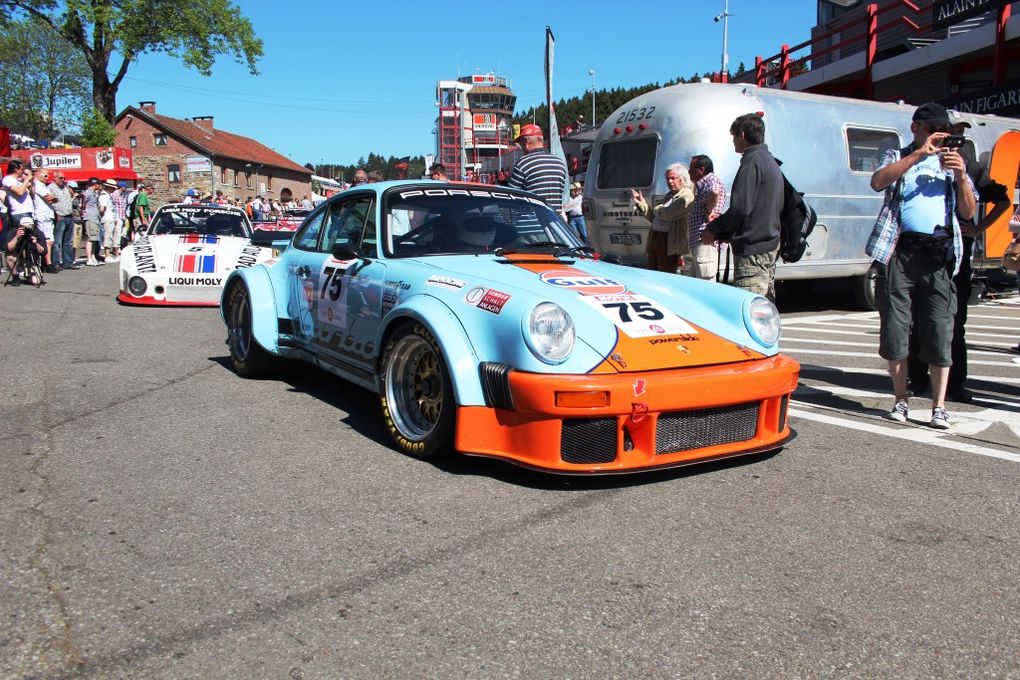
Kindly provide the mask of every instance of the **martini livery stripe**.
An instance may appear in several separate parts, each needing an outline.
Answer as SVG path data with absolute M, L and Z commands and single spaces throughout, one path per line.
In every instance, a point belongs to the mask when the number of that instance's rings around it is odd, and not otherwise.
M 183 273 L 216 273 L 216 246 L 219 237 L 212 235 L 188 234 L 180 238 L 175 265 L 175 271 Z

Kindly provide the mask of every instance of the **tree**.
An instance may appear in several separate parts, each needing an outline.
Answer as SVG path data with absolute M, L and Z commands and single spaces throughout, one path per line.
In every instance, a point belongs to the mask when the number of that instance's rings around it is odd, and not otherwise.
M 116 129 L 97 109 L 93 109 L 83 116 L 81 142 L 84 147 L 114 146 L 116 139 Z
M 58 130 L 66 132 L 68 127 L 80 124 L 80 112 L 91 109 L 88 85 L 90 74 L 84 57 L 42 23 L 32 17 L 24 20 L 0 24 L 0 91 L 5 92 L 0 104 L 0 119 L 17 131 L 30 134 L 37 138 L 52 138 Z
M 190 0 L 186 5 L 168 0 L 15 0 L 0 0 L 0 13 L 27 13 L 45 24 L 83 55 L 91 72 L 93 106 L 112 124 L 116 115 L 116 93 L 131 64 L 144 53 L 165 53 L 174 55 L 203 75 L 209 75 L 217 55 L 230 53 L 238 63 L 246 63 L 253 76 L 258 73 L 256 63 L 263 54 L 263 43 L 255 35 L 251 24 L 229 0 Z M 120 64 L 111 71 L 110 64 L 114 51 L 121 60 Z

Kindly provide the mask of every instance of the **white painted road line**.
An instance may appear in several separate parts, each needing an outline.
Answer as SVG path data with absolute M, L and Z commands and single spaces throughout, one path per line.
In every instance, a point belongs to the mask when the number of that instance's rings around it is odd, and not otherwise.
M 846 352 L 816 349 L 791 348 L 784 345 L 782 353 L 795 355 L 802 354 L 815 354 L 835 356 L 866 358 L 872 358 L 883 361 L 876 353 L 852 352 Z M 1012 368 L 1012 362 L 1008 358 L 1003 361 L 994 361 L 968 360 L 968 365 L 1001 366 L 1007 366 Z
M 827 366 L 812 364 L 802 364 L 803 371 L 809 371 L 813 373 L 822 372 L 833 372 L 845 374 L 879 375 L 888 376 L 888 370 L 884 368 L 840 367 Z M 1020 385 L 1020 377 L 1016 378 L 1006 378 L 998 376 L 990 376 L 969 374 L 967 379 L 994 382 L 999 382 L 1005 384 Z
M 1020 454 L 1014 453 L 945 438 L 947 435 L 931 430 L 906 426 L 892 427 L 879 425 L 870 420 L 863 422 L 805 410 L 798 408 L 790 408 L 789 415 L 794 418 L 799 418 L 879 435 L 891 438 L 906 440 L 938 447 L 1020 463 Z M 795 401 L 798 405 L 807 406 L 810 405 Z

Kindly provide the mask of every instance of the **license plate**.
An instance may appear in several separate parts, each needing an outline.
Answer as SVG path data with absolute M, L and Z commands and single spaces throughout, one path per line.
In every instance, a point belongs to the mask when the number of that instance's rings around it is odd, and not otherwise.
M 616 245 L 641 245 L 641 234 L 624 233 L 610 233 L 610 243 Z

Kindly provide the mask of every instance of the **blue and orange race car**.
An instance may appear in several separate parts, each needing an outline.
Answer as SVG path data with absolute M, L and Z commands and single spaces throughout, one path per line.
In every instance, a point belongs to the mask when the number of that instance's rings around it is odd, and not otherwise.
M 556 473 L 614 473 L 667 467 L 779 448 L 791 435 L 786 409 L 798 379 L 799 364 L 778 353 L 780 315 L 769 300 L 724 285 L 602 262 L 553 211 L 531 194 L 492 186 L 421 181 L 366 184 L 335 195 L 311 213 L 276 259 L 232 272 L 225 283 L 221 307 L 233 366 L 244 377 L 270 372 L 279 357 L 305 360 L 378 394 L 385 422 L 399 450 L 426 460 L 453 452 L 494 457 Z

